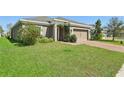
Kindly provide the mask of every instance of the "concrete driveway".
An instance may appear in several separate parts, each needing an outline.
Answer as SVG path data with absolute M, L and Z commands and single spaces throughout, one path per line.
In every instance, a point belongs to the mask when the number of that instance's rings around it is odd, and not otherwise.
M 115 45 L 111 44 L 98 41 L 85 41 L 81 43 L 83 44 L 87 44 L 85 45 L 93 46 L 106 49 L 114 51 L 123 52 L 124 52 L 124 46 Z
M 90 41 L 88 40 L 86 41 L 74 43 L 65 42 L 61 42 L 61 43 L 73 45 L 79 45 L 83 44 L 96 47 L 102 48 L 114 51 L 120 52 L 124 52 L 124 46 L 116 45 L 103 42 L 97 41 Z

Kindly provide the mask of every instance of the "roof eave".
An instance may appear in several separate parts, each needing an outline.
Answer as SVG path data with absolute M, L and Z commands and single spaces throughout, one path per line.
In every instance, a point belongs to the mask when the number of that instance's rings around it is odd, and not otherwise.
M 30 22 L 35 23 L 41 25 L 39 24 L 44 25 L 50 25 L 50 23 L 46 22 L 36 21 L 32 20 L 20 19 L 21 22 Z
M 76 23 L 70 23 L 71 26 L 77 26 L 82 27 L 89 28 L 89 29 L 93 27 L 89 25 L 78 24 Z

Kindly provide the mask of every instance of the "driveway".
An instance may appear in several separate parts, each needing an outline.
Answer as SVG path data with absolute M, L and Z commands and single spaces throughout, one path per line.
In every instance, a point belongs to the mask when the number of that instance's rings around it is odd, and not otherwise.
M 103 42 L 97 41 L 90 41 L 88 40 L 86 41 L 74 43 L 65 42 L 61 42 L 61 43 L 75 45 L 79 45 L 83 44 L 96 47 L 102 48 L 114 51 L 120 52 L 124 52 L 124 46 L 116 45 Z
M 123 52 L 124 52 L 124 46 L 115 45 L 102 42 L 98 41 L 85 41 L 81 43 L 83 44 L 87 44 L 85 45 L 93 46 L 106 49 L 114 51 Z

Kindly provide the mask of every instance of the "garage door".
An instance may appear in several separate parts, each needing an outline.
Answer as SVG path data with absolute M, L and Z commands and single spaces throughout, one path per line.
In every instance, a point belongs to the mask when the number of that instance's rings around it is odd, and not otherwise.
M 88 37 L 88 31 L 87 30 L 75 29 L 74 30 L 74 34 L 75 34 L 77 38 L 77 42 L 79 42 L 86 41 Z

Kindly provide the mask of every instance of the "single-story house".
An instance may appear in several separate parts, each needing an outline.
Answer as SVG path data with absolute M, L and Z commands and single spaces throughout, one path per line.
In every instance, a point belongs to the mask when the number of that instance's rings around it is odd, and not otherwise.
M 38 17 L 27 18 L 21 19 L 12 27 L 11 33 L 11 37 L 16 40 L 18 32 L 17 31 L 19 26 L 19 22 L 26 23 L 24 22 L 31 23 L 35 24 L 41 28 L 41 35 L 48 37 L 50 37 L 54 39 L 56 41 L 63 41 L 64 38 L 67 33 L 66 31 L 61 28 L 61 25 L 65 25 L 65 24 L 69 26 L 69 33 L 71 34 L 75 34 L 77 38 L 77 42 L 79 42 L 90 39 L 90 31 L 92 27 L 91 25 L 86 24 L 82 23 L 67 19 L 60 17 L 55 18 L 51 18 L 46 16 L 40 16 Z M 24 27 L 26 26 L 24 25 L 20 25 Z

